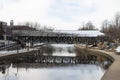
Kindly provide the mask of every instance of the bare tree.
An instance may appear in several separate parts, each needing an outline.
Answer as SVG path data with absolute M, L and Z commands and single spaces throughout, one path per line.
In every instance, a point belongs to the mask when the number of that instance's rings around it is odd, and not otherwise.
M 87 26 L 88 30 L 94 30 L 95 28 L 95 27 L 91 21 L 90 21 L 86 23 L 86 28 Z
M 87 23 L 82 25 L 82 27 L 77 30 L 96 30 L 95 27 L 91 21 L 87 22 Z
M 106 35 L 111 37 L 112 39 L 117 40 L 119 39 L 120 41 L 120 13 L 117 13 L 114 18 L 113 21 L 111 21 L 105 20 L 102 24 L 102 26 L 101 31 L 105 33 Z
M 101 30 L 101 32 L 106 33 L 107 33 L 108 29 L 110 25 L 110 22 L 108 20 L 104 20 L 102 23 Z
M 49 31 L 53 31 L 54 29 L 54 28 L 50 26 L 51 27 L 43 25 L 42 25 L 37 22 L 26 22 L 24 23 L 20 23 L 20 25 L 23 25 L 28 26 L 34 29 L 34 30 L 38 30 Z
M 40 24 L 36 22 L 25 22 L 24 25 L 34 28 L 35 30 L 39 30 L 41 28 L 41 24 Z
M 43 29 L 45 31 L 53 31 L 54 29 L 55 28 L 51 27 L 44 26 Z
M 114 21 L 114 25 L 117 27 L 120 27 L 120 13 L 118 13 L 120 12 L 116 13 Z
M 1 37 L 4 33 L 4 31 L 1 21 L 0 23 L 0 35 Z

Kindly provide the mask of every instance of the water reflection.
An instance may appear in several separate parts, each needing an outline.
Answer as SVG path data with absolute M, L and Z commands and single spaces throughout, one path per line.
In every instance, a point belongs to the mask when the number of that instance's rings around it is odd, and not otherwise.
M 53 66 L 55 67 L 51 67 L 52 65 L 49 67 L 45 67 L 45 65 L 36 64 L 28 63 L 21 63 L 17 64 L 11 64 L 9 68 L 6 68 L 5 73 L 3 74 L 0 73 L 0 80 L 67 80 L 65 79 L 74 80 L 100 80 L 100 78 L 104 73 L 106 71 L 98 66 L 85 64 L 84 66 L 84 64 L 80 65 L 80 64 L 69 66 L 65 65 L 67 66 L 58 66 L 57 64 L 57 67 Z
M 16 55 L 12 56 L 2 57 L 0 59 L 0 80 L 100 80 L 104 73 L 111 63 L 111 62 L 108 58 L 100 56 L 85 54 L 87 55 L 75 56 L 77 51 L 75 49 L 73 45 L 60 45 L 52 44 L 54 45 L 44 46 L 43 46 L 39 52 L 35 52 L 27 54 Z M 63 62 L 64 60 L 68 60 L 70 62 Z M 65 54 L 66 55 L 67 53 L 67 56 L 61 56 L 61 55 Z M 74 54 L 74 56 L 68 56 L 72 54 Z M 57 57 L 56 55 L 52 56 L 54 54 L 58 54 Z M 52 59 L 52 63 L 51 61 Z
M 51 46 L 55 48 L 52 54 L 54 56 L 76 56 L 75 49 L 73 44 L 52 44 Z

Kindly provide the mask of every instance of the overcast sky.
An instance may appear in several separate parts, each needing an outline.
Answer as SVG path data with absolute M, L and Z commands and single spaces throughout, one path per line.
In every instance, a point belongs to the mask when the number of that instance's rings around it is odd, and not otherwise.
M 82 24 L 87 22 L 88 21 L 92 21 L 94 25 L 98 28 L 100 28 L 102 21 L 104 21 L 106 19 L 112 19 L 115 14 L 115 13 L 120 11 L 120 0 L 0 0 L 0 21 L 3 21 L 10 22 L 11 19 L 13 19 L 15 23 L 16 24 L 20 22 L 24 22 L 29 21 L 38 22 L 42 24 L 43 25 L 52 26 L 56 29 L 74 30 L 78 29 Z

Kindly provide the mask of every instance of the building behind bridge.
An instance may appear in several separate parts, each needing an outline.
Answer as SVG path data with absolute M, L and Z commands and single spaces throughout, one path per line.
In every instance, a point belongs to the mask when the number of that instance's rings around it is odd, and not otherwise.
M 2 33 L 3 31 L 3 35 L 0 35 L 0 39 L 2 39 L 6 40 L 7 37 L 11 37 L 11 31 L 12 33 L 11 28 L 8 24 L 7 26 L 7 22 L 1 21 L 0 20 L 0 24 L 2 31 L 3 29 Z

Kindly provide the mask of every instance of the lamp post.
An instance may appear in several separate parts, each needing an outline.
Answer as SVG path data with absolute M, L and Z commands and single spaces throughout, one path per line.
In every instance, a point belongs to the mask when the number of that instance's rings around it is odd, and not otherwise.
M 8 38 L 8 52 L 10 47 L 9 40 L 9 36 Z
M 19 43 L 18 38 L 16 36 L 17 46 L 17 53 L 19 53 L 18 47 Z
M 29 41 L 27 36 L 26 38 L 26 42 L 25 40 L 26 44 L 27 51 L 29 51 Z

